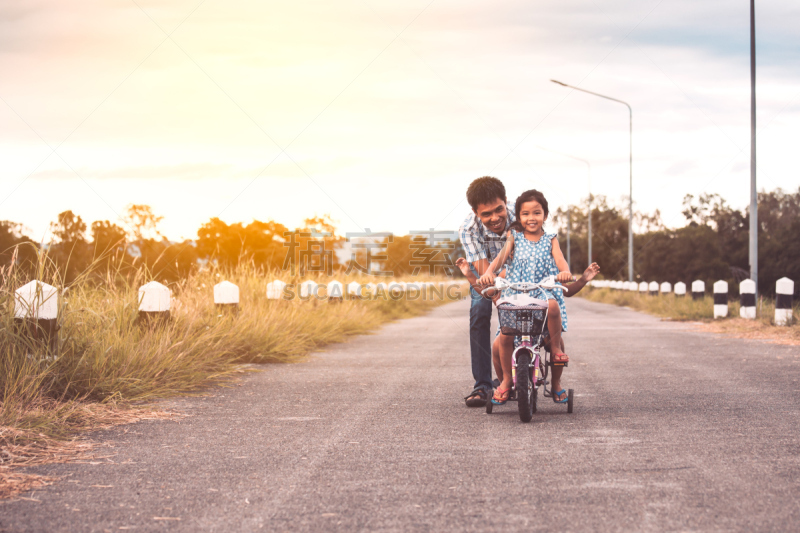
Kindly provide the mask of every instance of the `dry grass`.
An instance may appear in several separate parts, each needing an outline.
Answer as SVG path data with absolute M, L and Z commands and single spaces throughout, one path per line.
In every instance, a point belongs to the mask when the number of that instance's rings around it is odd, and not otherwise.
M 225 381 L 244 371 L 248 363 L 295 362 L 318 347 L 375 329 L 388 320 L 417 315 L 450 299 L 405 300 L 347 300 L 333 305 L 323 301 L 270 301 L 265 296 L 266 283 L 279 276 L 275 273 L 261 273 L 244 266 L 230 272 L 207 270 L 170 287 L 174 300 L 170 322 L 155 326 L 138 325 L 138 287 L 150 280 L 144 271 L 127 278 L 114 271 L 103 282 L 84 276 L 66 290 L 61 303 L 58 353 L 48 354 L 44 345 L 18 335 L 13 324 L 13 290 L 27 282 L 10 269 L 2 272 L 0 288 L 0 414 L 0 498 L 49 482 L 44 478 L 22 475 L 10 468 L 75 459 L 92 450 L 92 444 L 78 437 L 84 432 L 151 417 L 169 416 L 133 404 L 198 391 Z M 213 285 L 226 278 L 240 287 L 240 311 L 235 314 L 219 312 L 213 304 Z M 59 280 L 43 259 L 38 278 L 59 287 Z
M 45 420 L 59 429 L 57 436 L 29 429 L 24 430 L 8 426 L 0 426 L 0 499 L 9 498 L 51 483 L 55 478 L 22 472 L 18 468 L 45 464 L 84 460 L 89 461 L 99 459 L 94 453 L 98 443 L 78 436 L 83 432 L 104 429 L 114 426 L 144 420 L 171 418 L 181 416 L 175 413 L 150 409 L 142 406 L 119 407 L 114 405 L 83 402 L 60 402 L 49 400 L 36 407 L 31 406 L 27 412 L 20 414 L 29 419 Z
M 738 338 L 763 340 L 779 344 L 800 345 L 800 306 L 795 306 L 793 312 L 794 320 L 791 326 L 775 326 L 774 321 L 774 302 L 770 300 L 761 300 L 757 309 L 757 318 L 753 320 L 739 319 L 739 302 L 729 302 L 729 314 L 727 318 L 713 319 L 713 299 L 710 295 L 696 301 L 689 295 L 677 298 L 674 294 L 652 296 L 631 291 L 591 288 L 578 294 L 592 301 L 627 307 L 670 320 L 691 321 L 693 327 L 705 331 Z
M 796 326 L 788 327 L 771 325 L 755 320 L 748 320 L 736 317 L 731 319 L 689 323 L 694 327 L 702 331 L 719 334 L 731 337 L 737 338 L 767 341 L 776 344 L 800 346 L 800 328 Z

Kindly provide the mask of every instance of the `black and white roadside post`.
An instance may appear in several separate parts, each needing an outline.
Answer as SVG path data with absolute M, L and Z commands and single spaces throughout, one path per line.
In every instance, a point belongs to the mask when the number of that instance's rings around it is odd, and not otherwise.
M 388 285 L 384 282 L 380 282 L 375 285 L 375 289 L 372 295 L 374 299 L 382 298 L 385 300 L 388 296 Z
M 420 286 L 425 284 L 411 282 L 406 284 L 405 283 L 406 298 L 410 300 L 415 300 L 419 299 L 422 294 L 423 290 Z
M 722 279 L 713 284 L 714 309 L 713 312 L 714 318 L 723 318 L 728 316 L 728 283 Z
M 318 284 L 312 280 L 308 280 L 300 284 L 300 298 L 304 300 L 309 300 L 318 297 Z
M 686 295 L 686 284 L 683 282 L 679 282 L 675 284 L 674 289 L 674 293 L 676 297 L 682 297 Z
M 740 317 L 746 319 L 756 319 L 756 298 L 755 294 L 756 290 L 756 285 L 754 281 L 750 279 L 746 279 L 739 283 L 740 303 Z
M 692 296 L 694 300 L 702 299 L 705 294 L 705 285 L 704 281 L 700 280 L 693 281 L 691 286 Z
M 649 294 L 652 296 L 657 296 L 659 293 L 659 284 L 654 281 L 649 283 L 649 288 L 648 286 Z
M 792 310 L 794 287 L 794 281 L 785 277 L 780 279 L 776 283 L 775 323 L 780 326 L 789 326 L 792 322 Z
M 214 286 L 214 301 L 218 310 L 223 311 L 237 313 L 239 309 L 239 287 L 236 285 L 228 281 L 222 281 Z
M 671 283 L 667 282 L 662 282 L 660 286 L 660 292 L 662 295 L 671 293 L 672 289 Z
M 284 290 L 286 286 L 286 283 L 280 280 L 275 280 L 267 284 L 266 291 L 266 295 L 267 299 L 272 300 L 279 300 L 283 299 L 284 295 Z
M 329 303 L 339 303 L 343 301 L 344 295 L 344 285 L 339 281 L 334 280 L 327 284 L 327 298 Z
M 351 281 L 347 286 L 347 294 L 349 299 L 362 299 L 363 290 L 362 285 L 355 281 Z
M 58 347 L 58 339 L 57 335 L 58 327 L 57 321 L 58 317 L 58 292 L 56 288 L 48 284 L 34 280 L 16 290 L 15 292 L 14 323 L 17 334 L 41 342 L 46 346 L 49 353 L 55 355 Z
M 365 289 L 368 294 L 369 299 L 373 299 L 376 297 L 378 285 L 374 283 L 367 283 L 366 285 L 362 291 L 362 298 L 366 296 L 364 292 L 364 289 Z
M 638 289 L 639 293 L 647 295 L 649 287 L 649 284 L 646 282 L 643 281 L 638 284 Z
M 401 282 L 392 282 L 388 284 L 388 291 L 387 293 L 390 298 L 394 300 L 399 300 L 403 295 L 405 291 L 405 285 Z
M 156 281 L 152 281 L 139 288 L 138 294 L 139 300 L 139 323 L 150 324 L 160 323 L 168 321 L 170 317 L 171 297 L 170 290 L 164 285 Z

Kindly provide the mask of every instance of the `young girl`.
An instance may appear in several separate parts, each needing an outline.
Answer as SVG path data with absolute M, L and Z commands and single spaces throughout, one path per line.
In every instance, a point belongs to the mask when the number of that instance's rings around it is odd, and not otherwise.
M 509 282 L 539 282 L 551 275 L 556 275 L 556 280 L 562 282 L 571 281 L 572 277 L 567 263 L 563 256 L 555 233 L 545 233 L 543 226 L 549 214 L 547 201 L 541 192 L 533 189 L 521 194 L 515 203 L 516 221 L 511 227 L 505 246 L 479 280 L 480 285 L 493 285 L 496 271 L 510 260 L 505 277 Z M 565 363 L 570 360 L 563 351 L 561 333 L 567 330 L 567 318 L 563 295 L 561 290 L 546 291 L 540 288 L 533 296 L 548 301 L 548 313 L 547 326 L 550 338 L 550 348 L 553 363 Z M 514 345 L 514 336 L 500 333 L 496 341 L 499 361 L 495 361 L 495 367 L 501 382 L 493 395 L 492 402 L 501 406 L 508 400 L 512 384 L 511 368 Z M 552 373 L 553 400 L 557 403 L 567 402 L 566 391 L 561 388 L 560 380 L 563 366 L 554 366 Z M 516 291 L 507 288 L 505 296 L 512 296 Z

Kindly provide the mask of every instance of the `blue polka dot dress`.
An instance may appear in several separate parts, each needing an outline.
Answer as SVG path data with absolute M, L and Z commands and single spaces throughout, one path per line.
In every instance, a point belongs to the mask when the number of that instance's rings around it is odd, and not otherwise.
M 514 240 L 513 256 L 505 278 L 510 282 L 522 282 L 537 283 L 543 281 L 546 277 L 558 274 L 558 270 L 552 252 L 552 240 L 558 235 L 554 233 L 545 233 L 537 242 L 526 239 L 523 233 L 512 229 Z M 547 291 L 540 288 L 530 294 L 534 297 L 545 300 L 555 299 L 559 305 L 562 323 L 562 331 L 567 331 L 567 313 L 563 293 L 559 290 Z M 507 288 L 503 295 L 512 295 L 518 292 Z

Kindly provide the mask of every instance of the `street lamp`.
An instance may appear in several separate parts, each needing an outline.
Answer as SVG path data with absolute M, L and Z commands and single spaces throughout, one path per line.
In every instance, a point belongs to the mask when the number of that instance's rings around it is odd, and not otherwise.
M 750 0 L 750 56 L 751 78 L 751 104 L 750 108 L 751 130 L 751 145 L 750 172 L 751 176 L 750 193 L 749 250 L 750 276 L 756 285 L 756 295 L 759 291 L 758 284 L 758 214 L 756 174 L 756 70 L 755 12 L 754 0 Z
M 633 281 L 633 231 L 632 227 L 633 223 L 632 200 L 632 111 L 631 107 L 628 103 L 621 100 L 597 93 L 583 89 L 552 79 L 550 81 L 559 85 L 590 94 L 609 100 L 623 104 L 628 107 L 629 113 L 629 134 L 630 138 L 629 147 L 629 169 L 630 174 L 629 195 L 629 242 L 628 251 L 629 273 L 629 281 Z
M 591 217 L 592 211 L 591 174 L 591 165 L 589 161 L 585 159 L 568 154 L 548 149 L 537 145 L 536 147 L 542 150 L 575 160 L 583 163 L 587 165 L 587 179 L 589 199 L 588 208 L 588 266 L 592 265 L 592 221 Z M 568 211 L 567 241 L 568 253 L 568 262 L 571 270 L 570 251 L 570 235 L 571 211 Z

